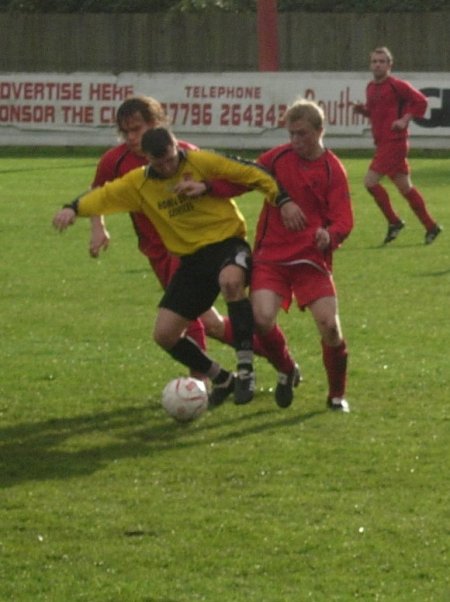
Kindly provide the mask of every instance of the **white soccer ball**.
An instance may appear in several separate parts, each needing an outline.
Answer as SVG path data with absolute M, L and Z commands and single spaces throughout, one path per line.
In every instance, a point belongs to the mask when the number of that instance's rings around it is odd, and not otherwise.
M 178 421 L 183 422 L 187 422 L 197 418 L 208 408 L 208 395 L 206 386 L 204 382 L 189 376 L 187 377 L 179 377 L 169 382 L 163 390 L 161 402 L 163 407 L 169 415 Z

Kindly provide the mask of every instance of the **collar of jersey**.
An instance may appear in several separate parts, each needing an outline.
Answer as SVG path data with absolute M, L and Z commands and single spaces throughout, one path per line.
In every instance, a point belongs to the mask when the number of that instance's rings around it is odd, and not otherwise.
M 147 167 L 147 175 L 146 173 L 147 178 L 158 179 L 162 179 L 160 180 L 166 179 L 168 179 L 161 175 L 149 164 Z M 186 159 L 186 151 L 183 149 L 178 149 L 178 155 L 180 162 Z

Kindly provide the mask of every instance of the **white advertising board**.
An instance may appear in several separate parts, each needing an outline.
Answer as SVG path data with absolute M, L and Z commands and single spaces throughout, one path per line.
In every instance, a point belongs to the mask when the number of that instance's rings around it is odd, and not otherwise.
M 364 100 L 368 74 L 351 72 L 280 72 L 272 73 L 244 73 L 156 74 L 122 73 L 118 75 L 99 73 L 54 74 L 50 73 L 0 73 L 0 145 L 30 145 L 107 146 L 117 142 L 117 134 L 114 126 L 116 109 L 126 97 L 136 94 L 151 95 L 164 103 L 177 135 L 204 146 L 220 148 L 264 148 L 286 141 L 286 135 L 279 121 L 287 105 L 299 97 L 313 99 L 323 106 L 326 116 L 327 145 L 336 147 L 361 148 L 372 146 L 369 123 L 363 116 L 353 114 L 353 103 Z M 424 148 L 450 148 L 450 89 L 449 78 L 441 73 L 398 73 L 429 96 L 429 105 L 425 118 L 410 125 L 411 136 L 418 138 L 417 144 Z

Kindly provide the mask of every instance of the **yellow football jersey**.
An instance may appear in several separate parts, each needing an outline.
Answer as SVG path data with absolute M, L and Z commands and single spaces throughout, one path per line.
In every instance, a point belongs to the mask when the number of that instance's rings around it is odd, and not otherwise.
M 135 169 L 122 177 L 93 190 L 80 198 L 78 205 L 78 214 L 82 216 L 105 215 L 117 212 L 142 212 L 149 218 L 157 230 L 167 249 L 173 254 L 182 255 L 192 254 L 204 246 L 233 237 L 246 238 L 246 229 L 244 218 L 233 199 L 216 197 L 206 194 L 195 198 L 174 194 L 174 188 L 178 182 L 187 179 L 198 181 L 206 181 L 221 179 L 244 185 L 250 189 L 255 189 L 263 193 L 270 202 L 274 203 L 280 192 L 276 180 L 262 168 L 254 164 L 237 159 L 232 159 L 210 151 L 194 150 L 180 151 L 180 163 L 176 174 L 169 178 L 161 178 L 149 166 Z

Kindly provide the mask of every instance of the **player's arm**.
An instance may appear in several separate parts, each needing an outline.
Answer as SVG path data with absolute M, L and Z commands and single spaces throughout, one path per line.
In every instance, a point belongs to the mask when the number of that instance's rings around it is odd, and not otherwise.
M 427 97 L 419 90 L 415 88 L 408 82 L 403 81 L 402 84 L 404 85 L 407 92 L 407 98 L 405 108 L 405 113 L 411 115 L 411 118 L 418 118 L 423 117 L 426 111 L 428 103 Z
M 222 179 L 235 184 L 239 184 L 246 187 L 250 190 L 257 190 L 266 196 L 269 202 L 276 204 L 281 203 L 284 197 L 284 193 L 279 187 L 275 179 L 265 169 L 254 162 L 241 159 L 229 158 L 216 153 L 205 151 L 195 151 L 188 154 L 189 161 L 195 164 L 197 168 L 203 175 L 203 179 L 208 182 L 215 179 Z
M 333 175 L 330 183 L 328 197 L 328 209 L 327 218 L 329 223 L 326 229 L 330 238 L 329 245 L 332 250 L 336 249 L 349 235 L 353 227 L 354 221 L 347 176 L 344 169 L 341 165 L 337 164 L 333 166 Z
M 106 224 L 103 216 L 93 216 L 90 218 L 91 226 L 91 231 L 89 245 L 89 253 L 91 257 L 96 258 L 98 257 L 101 250 L 105 250 L 108 248 L 110 241 L 110 235 L 106 227 Z M 111 161 L 109 152 L 106 152 L 101 158 L 97 165 L 95 176 L 91 187 L 92 189 L 103 185 L 107 182 L 115 179 L 115 175 L 113 165 L 114 165 Z
M 360 114 L 366 117 L 369 117 L 370 115 L 369 111 L 366 104 L 362 103 L 355 103 L 353 106 L 353 113 L 358 114 Z
M 174 191 L 178 194 L 184 194 L 190 197 L 195 197 L 207 194 L 211 196 L 222 198 L 228 198 L 241 195 L 249 191 L 248 187 L 225 180 L 219 179 L 196 181 L 192 179 L 190 180 L 184 180 L 178 184 Z M 200 150 L 197 146 L 182 140 L 178 141 L 180 147 L 187 150 Z
M 358 102 L 354 103 L 353 108 L 353 114 L 360 114 L 365 117 L 370 118 L 369 100 L 370 92 L 373 82 L 370 82 L 366 87 L 365 95 L 366 97 L 366 102 Z
M 278 204 L 283 224 L 288 230 L 296 231 L 303 230 L 307 225 L 307 219 L 300 207 L 295 201 L 293 201 L 287 193 L 283 191 L 282 193 L 281 200 Z M 271 173 L 273 169 L 272 165 L 273 161 L 272 151 L 269 151 L 259 156 L 258 160 L 258 164 L 262 166 L 265 170 Z
M 53 225 L 57 230 L 62 231 L 75 223 L 77 217 L 88 217 L 106 215 L 121 212 L 139 211 L 141 208 L 140 196 L 134 182 L 138 170 L 134 170 L 122 178 L 106 184 L 102 187 L 96 188 L 89 192 L 77 198 L 69 204 L 63 206 L 61 210 L 56 213 L 53 219 Z
M 211 196 L 222 198 L 229 198 L 243 194 L 249 191 L 248 187 L 230 182 L 225 180 L 214 180 L 208 181 L 204 180 L 198 181 L 191 179 L 186 179 L 181 181 L 175 186 L 174 191 L 177 194 L 183 194 L 190 197 L 197 197 L 207 194 Z
M 401 117 L 392 123 L 392 129 L 399 130 L 403 130 L 407 128 L 412 119 L 421 117 L 425 114 L 428 102 L 426 96 L 420 91 L 413 87 L 410 83 L 403 80 L 396 80 L 395 87 L 401 99 L 403 108 Z
M 90 218 L 91 224 L 91 232 L 89 244 L 89 253 L 91 257 L 96 258 L 99 256 L 101 250 L 106 251 L 110 242 L 110 235 L 105 223 L 104 216 L 93 216 Z

